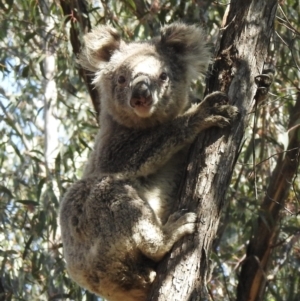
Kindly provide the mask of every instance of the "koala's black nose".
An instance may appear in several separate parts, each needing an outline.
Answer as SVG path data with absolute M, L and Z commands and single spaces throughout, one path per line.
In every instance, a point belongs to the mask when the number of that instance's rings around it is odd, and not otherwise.
M 151 94 L 149 84 L 146 82 L 143 81 L 138 83 L 134 86 L 132 93 L 132 97 L 135 98 L 141 98 L 139 97 L 147 98 L 152 95 Z
M 152 97 L 150 84 L 150 80 L 148 77 L 144 76 L 139 76 L 133 81 L 132 86 L 132 96 L 130 101 L 130 105 L 133 107 L 138 106 L 150 106 L 152 103 Z

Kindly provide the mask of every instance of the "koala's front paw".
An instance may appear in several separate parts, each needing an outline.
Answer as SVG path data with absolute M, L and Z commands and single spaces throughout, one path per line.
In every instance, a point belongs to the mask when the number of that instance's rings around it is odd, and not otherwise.
M 207 116 L 205 119 L 205 121 L 215 126 L 222 127 L 228 126 L 232 120 L 233 120 L 238 116 L 239 112 L 237 107 L 228 104 L 229 100 L 227 94 L 222 92 L 218 91 L 207 95 L 203 101 L 203 104 L 207 111 Z
M 217 105 L 224 105 L 228 104 L 229 100 L 228 96 L 227 94 L 220 91 L 217 91 L 210 94 L 209 94 L 204 98 L 203 103 L 204 103 L 210 107 L 213 107 Z

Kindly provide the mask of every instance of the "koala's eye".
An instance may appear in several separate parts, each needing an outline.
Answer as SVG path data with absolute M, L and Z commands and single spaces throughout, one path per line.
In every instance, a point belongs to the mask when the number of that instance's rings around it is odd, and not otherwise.
M 118 82 L 119 84 L 123 84 L 127 81 L 126 80 L 125 76 L 121 75 L 118 77 Z
M 165 81 L 169 78 L 168 77 L 167 73 L 164 72 L 160 74 L 159 79 L 163 81 Z

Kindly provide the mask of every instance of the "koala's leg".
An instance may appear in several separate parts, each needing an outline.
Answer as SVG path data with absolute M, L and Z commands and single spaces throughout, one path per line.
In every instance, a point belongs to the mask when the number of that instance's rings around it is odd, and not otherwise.
M 163 226 L 157 224 L 150 221 L 143 221 L 140 225 L 143 230 L 134 237 L 138 247 L 141 252 L 147 257 L 155 261 L 160 261 L 171 249 L 175 242 L 179 240 L 182 237 L 188 234 L 192 234 L 195 230 L 196 214 L 189 212 L 191 213 L 187 213 L 175 222 L 169 223 Z
M 117 258 L 126 258 L 126 253 L 136 254 L 135 247 L 144 255 L 148 258 L 154 261 L 160 261 L 164 256 L 180 238 L 195 231 L 197 217 L 195 213 L 186 213 L 182 211 L 171 215 L 166 223 L 162 225 L 148 202 L 141 198 L 135 188 L 135 183 L 121 180 L 116 180 L 111 177 L 107 177 L 102 179 L 100 184 L 95 187 L 86 204 L 85 209 L 90 226 L 93 220 L 99 222 L 99 227 L 103 230 L 98 234 L 102 237 L 101 241 L 107 241 L 103 246 L 102 254 L 105 254 L 104 249 L 109 246 L 110 253 L 117 261 Z M 132 263 L 127 265 L 132 268 Z M 110 240 L 106 239 L 113 238 Z
M 140 230 L 134 237 L 136 243 L 140 251 L 147 257 L 155 261 L 160 261 L 171 249 L 175 242 L 177 242 L 179 239 L 188 234 L 192 234 L 195 230 L 196 222 L 197 217 L 195 213 L 190 212 L 182 214 L 176 213 L 170 216 L 166 224 L 162 226 L 157 220 L 151 208 L 147 208 L 149 216 L 149 219 L 140 220 L 137 226 Z

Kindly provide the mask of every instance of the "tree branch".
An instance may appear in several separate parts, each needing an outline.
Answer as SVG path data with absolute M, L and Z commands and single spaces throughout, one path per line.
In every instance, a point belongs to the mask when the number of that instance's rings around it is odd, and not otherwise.
M 262 72 L 264 62 L 270 37 L 273 29 L 273 23 L 277 6 L 277 0 L 262 1 L 264 0 L 244 1 L 232 0 L 226 19 L 223 23 L 224 27 L 221 31 L 220 43 L 216 52 L 216 58 L 207 87 L 207 93 L 219 90 L 227 92 L 232 104 L 238 106 L 241 114 L 240 119 L 232 124 L 232 128 L 223 130 L 217 129 L 212 129 L 201 135 L 191 149 L 185 178 L 178 208 L 188 208 L 198 213 L 199 221 L 198 232 L 192 237 L 186 237 L 174 246 L 172 253 L 159 265 L 156 280 L 148 300 L 154 301 L 181 300 L 204 300 L 208 299 L 205 289 L 206 276 L 208 272 L 208 258 L 212 243 L 216 233 L 222 208 L 224 204 L 224 197 L 229 184 L 233 168 L 238 156 L 241 143 L 247 122 L 247 114 L 251 111 L 256 88 L 254 81 L 254 77 Z
M 237 292 L 237 300 L 241 301 L 248 300 L 246 301 L 262 300 L 262 296 L 265 290 L 267 281 L 266 275 L 274 246 L 275 246 L 279 231 L 278 225 L 280 218 L 280 211 L 284 208 L 286 199 L 298 169 L 300 152 L 300 128 L 294 126 L 299 122 L 300 114 L 300 94 L 298 91 L 296 104 L 291 112 L 289 128 L 295 127 L 290 131 L 288 148 L 286 153 L 281 154 L 270 180 L 266 195 L 261 206 L 260 215 L 257 222 L 254 233 L 247 248 L 247 255 L 242 265 Z
M 70 21 L 70 41 L 76 58 L 79 53 L 81 48 L 81 40 L 80 38 L 82 34 L 85 34 L 91 30 L 91 26 L 90 21 L 88 17 L 88 12 L 86 4 L 84 0 L 61 0 L 60 3 L 67 21 Z M 97 121 L 100 114 L 100 96 L 97 90 L 92 84 L 92 80 L 94 75 L 83 69 L 82 67 L 78 66 L 79 70 L 79 74 L 84 81 L 86 85 L 91 98 L 92 103 L 97 115 Z M 77 22 L 81 26 L 78 28 Z

